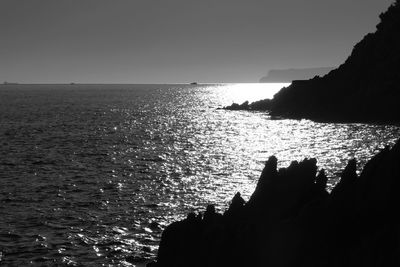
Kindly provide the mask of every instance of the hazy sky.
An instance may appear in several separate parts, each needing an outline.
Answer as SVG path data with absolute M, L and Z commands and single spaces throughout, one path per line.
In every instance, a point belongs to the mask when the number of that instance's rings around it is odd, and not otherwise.
M 0 81 L 35 83 L 79 82 L 86 83 L 166 83 L 198 81 L 203 82 L 256 82 L 271 69 L 336 66 L 345 60 L 353 47 L 366 33 L 375 31 L 379 14 L 387 9 L 393 0 L 202 0 L 0 0 Z

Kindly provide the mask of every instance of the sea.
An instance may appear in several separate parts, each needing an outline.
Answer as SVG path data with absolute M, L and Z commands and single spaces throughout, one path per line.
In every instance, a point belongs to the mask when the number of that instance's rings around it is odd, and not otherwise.
M 308 120 L 273 119 L 266 112 L 232 111 L 219 109 L 234 102 L 253 101 L 272 97 L 278 90 L 289 84 L 185 84 L 163 85 L 110 85 L 82 84 L 60 85 L 9 85 L 0 85 L 0 266 L 134 266 L 155 258 L 162 231 L 171 222 L 185 218 L 189 212 L 203 212 L 207 204 L 215 204 L 218 211 L 223 212 L 236 192 L 240 192 L 246 201 L 253 192 L 266 160 L 272 155 L 277 156 L 279 167 L 286 167 L 294 160 L 316 157 L 320 169 L 325 169 L 329 178 L 328 191 L 338 182 L 338 177 L 349 159 L 357 158 L 359 172 L 367 160 L 383 148 L 394 144 L 400 138 L 400 127 L 395 125 L 379 125 L 356 123 L 319 123 Z

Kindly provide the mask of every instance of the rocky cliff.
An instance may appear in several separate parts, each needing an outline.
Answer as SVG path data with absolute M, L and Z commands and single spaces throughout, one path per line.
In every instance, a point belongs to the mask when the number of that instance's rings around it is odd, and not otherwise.
M 366 35 L 363 40 L 356 44 L 350 56 L 340 67 L 321 78 L 315 78 L 307 81 L 295 82 L 290 86 L 277 93 L 274 97 L 270 109 L 272 114 L 276 115 L 328 121 L 355 121 L 378 122 L 400 122 L 400 116 L 400 1 L 397 0 L 387 11 L 380 16 L 381 21 L 377 26 L 376 32 Z
M 341 66 L 322 77 L 316 77 L 310 80 L 295 81 L 289 86 L 279 91 L 271 101 L 266 101 L 262 106 L 259 101 L 253 109 L 253 104 L 248 105 L 246 109 L 269 110 L 272 115 L 290 118 L 305 118 L 320 121 L 363 122 L 400 123 L 400 0 L 396 0 L 392 6 L 384 13 L 380 15 L 380 22 L 377 26 L 376 32 L 368 34 L 355 46 L 347 60 Z

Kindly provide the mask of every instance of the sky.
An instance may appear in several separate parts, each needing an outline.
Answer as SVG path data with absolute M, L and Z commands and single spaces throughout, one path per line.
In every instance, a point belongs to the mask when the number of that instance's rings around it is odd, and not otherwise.
M 223 82 L 256 82 L 271 69 L 302 68 L 338 66 L 349 56 L 353 47 L 365 34 L 375 31 L 380 16 L 394 0 L 112 0 L 0 0 L 0 81 L 27 83 L 150 83 Z

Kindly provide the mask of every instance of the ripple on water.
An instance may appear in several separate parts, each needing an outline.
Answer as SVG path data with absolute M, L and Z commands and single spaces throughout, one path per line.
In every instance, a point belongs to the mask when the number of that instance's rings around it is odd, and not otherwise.
M 280 167 L 288 166 L 291 160 L 300 160 L 306 157 L 317 157 L 319 167 L 324 167 L 330 177 L 335 177 L 349 159 L 355 157 L 359 160 L 358 171 L 380 148 L 394 143 L 399 136 L 399 127 L 381 125 L 316 123 L 306 120 L 271 120 L 266 113 L 216 110 L 216 108 L 236 102 L 261 99 L 263 92 L 247 87 L 243 95 L 243 85 L 171 86 L 87 86 L 72 91 L 68 86 L 53 88 L 49 86 L 31 88 L 23 86 L 14 90 L 0 89 L 0 215 L 0 261 L 6 265 L 96 265 L 107 264 L 128 266 L 155 256 L 162 230 L 171 222 L 183 218 L 189 211 L 203 211 L 206 204 L 217 203 L 217 209 L 223 209 L 238 190 L 247 199 L 253 191 L 266 159 L 273 154 L 278 157 Z M 338 181 L 331 179 L 329 183 L 332 187 Z

